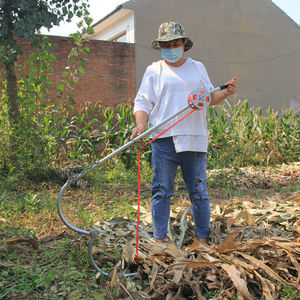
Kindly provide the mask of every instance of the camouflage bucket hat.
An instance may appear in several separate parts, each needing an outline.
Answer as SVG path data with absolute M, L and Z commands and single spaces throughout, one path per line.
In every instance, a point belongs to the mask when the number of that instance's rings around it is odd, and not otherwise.
M 184 51 L 187 51 L 192 48 L 193 44 L 193 43 L 190 38 L 186 37 L 184 29 L 182 25 L 178 23 L 172 22 L 166 22 L 162 24 L 161 24 L 158 31 L 158 38 L 152 41 L 151 46 L 152 48 L 156 49 L 160 49 L 159 44 L 159 42 L 165 42 L 174 40 L 182 38 L 185 39 L 185 47 Z

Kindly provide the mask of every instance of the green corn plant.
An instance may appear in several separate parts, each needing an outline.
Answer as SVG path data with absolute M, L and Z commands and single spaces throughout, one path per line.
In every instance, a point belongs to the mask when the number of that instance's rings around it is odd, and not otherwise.
M 265 165 L 285 162 L 287 163 L 296 160 L 299 153 L 299 116 L 294 114 L 289 110 L 283 110 L 281 114 L 274 112 L 271 107 L 265 114 L 261 107 L 250 108 L 247 100 L 240 100 L 233 104 L 226 102 L 220 107 L 211 107 L 208 111 L 210 141 L 208 155 L 208 168 L 220 168 L 230 166 L 238 167 L 250 165 Z M 126 103 L 113 107 L 105 107 L 98 104 L 97 109 L 86 109 L 79 115 L 74 116 L 68 126 L 69 131 L 67 135 L 72 145 L 74 154 L 81 158 L 87 157 L 92 158 L 104 157 L 129 141 L 132 130 L 135 126 L 132 113 L 132 106 Z M 132 146 L 119 154 L 118 159 L 126 168 L 136 168 L 138 147 Z M 150 147 L 142 151 L 142 158 L 149 162 L 151 161 L 151 154 Z
M 135 126 L 134 119 L 133 121 L 132 107 L 127 104 L 120 104 L 117 108 L 116 118 L 118 122 L 118 141 L 119 145 L 116 145 L 116 149 L 117 148 L 129 142 L 132 131 Z M 130 147 L 125 150 L 121 153 L 119 157 L 126 169 L 130 169 L 131 168 L 136 167 L 137 157 L 137 151 L 136 147 Z
M 246 99 L 244 102 L 238 101 L 233 106 L 226 102 L 219 108 L 211 107 L 208 114 L 209 120 L 210 141 L 208 154 L 209 158 L 209 167 L 212 168 L 216 167 L 233 166 L 239 167 L 251 164 L 256 165 L 265 165 L 285 162 L 287 163 L 296 160 L 299 155 L 299 115 L 294 114 L 289 110 L 282 110 L 281 115 L 270 107 L 264 115 L 261 107 L 254 108 L 250 108 Z

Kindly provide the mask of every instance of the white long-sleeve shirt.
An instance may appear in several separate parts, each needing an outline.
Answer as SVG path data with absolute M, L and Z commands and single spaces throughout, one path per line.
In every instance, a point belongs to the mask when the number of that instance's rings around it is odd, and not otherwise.
M 151 128 L 160 123 L 168 117 L 174 114 L 184 107 L 188 105 L 188 95 L 196 89 L 200 88 L 208 90 L 213 88 L 204 65 L 197 61 L 187 58 L 184 64 L 179 67 L 173 67 L 167 64 L 162 60 L 155 62 L 147 68 L 143 77 L 141 85 L 135 99 L 134 112 L 139 111 L 145 111 L 148 115 Z M 176 152 L 189 151 L 207 152 L 208 140 L 208 136 L 206 116 L 206 109 L 202 109 L 194 112 L 178 124 L 162 135 L 160 138 L 173 136 Z M 187 110 L 161 126 L 150 134 L 151 139 L 169 127 L 186 114 Z

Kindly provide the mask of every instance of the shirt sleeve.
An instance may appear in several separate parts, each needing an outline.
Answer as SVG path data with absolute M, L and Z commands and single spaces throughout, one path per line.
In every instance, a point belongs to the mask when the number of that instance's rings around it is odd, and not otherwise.
M 197 62 L 197 67 L 202 77 L 203 82 L 205 86 L 205 87 L 208 91 L 214 88 L 214 87 L 211 82 L 207 71 L 205 67 L 201 62 Z
M 138 92 L 134 101 L 134 109 L 133 114 L 137 111 L 143 111 L 147 113 L 149 115 L 153 109 L 154 106 L 156 102 L 156 95 L 154 89 L 154 75 L 152 70 L 148 67 L 146 70 L 144 75 Z
M 207 71 L 205 67 L 203 65 L 204 71 L 205 84 L 208 91 L 209 90 L 210 90 L 214 88 L 213 84 L 211 82 Z

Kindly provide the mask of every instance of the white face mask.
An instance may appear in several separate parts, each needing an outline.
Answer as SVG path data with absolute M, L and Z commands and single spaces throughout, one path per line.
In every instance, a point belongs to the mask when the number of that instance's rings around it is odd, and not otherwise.
M 176 63 L 183 55 L 183 51 L 182 47 L 177 47 L 179 48 L 165 49 L 161 49 L 161 56 L 169 62 L 174 63 Z

